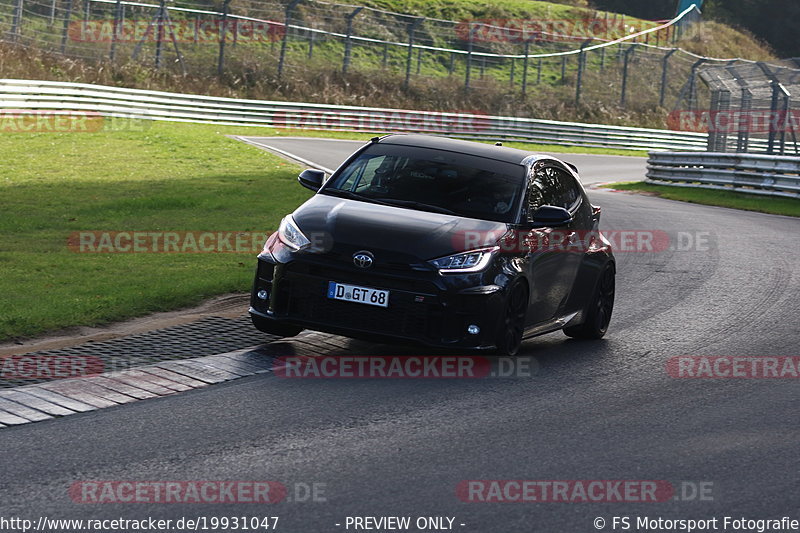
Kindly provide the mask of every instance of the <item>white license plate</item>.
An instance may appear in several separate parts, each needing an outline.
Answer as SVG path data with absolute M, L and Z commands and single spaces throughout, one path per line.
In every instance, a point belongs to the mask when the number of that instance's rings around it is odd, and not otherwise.
M 330 281 L 328 286 L 327 297 L 331 299 L 360 303 L 383 307 L 388 307 L 389 291 L 338 283 Z

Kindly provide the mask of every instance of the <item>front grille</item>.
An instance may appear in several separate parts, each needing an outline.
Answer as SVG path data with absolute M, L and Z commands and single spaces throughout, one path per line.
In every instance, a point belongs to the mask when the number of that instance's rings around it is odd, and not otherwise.
M 432 340 L 441 336 L 441 308 L 434 297 L 426 296 L 427 302 L 414 302 L 416 294 L 390 289 L 389 307 L 385 308 L 358 303 L 327 299 L 327 284 L 329 280 L 295 274 L 284 279 L 291 287 L 288 293 L 287 318 L 295 318 L 332 326 L 390 335 L 394 335 L 425 340 Z M 381 284 L 370 285 L 362 281 L 363 285 L 378 288 L 386 288 Z M 345 282 L 349 281 L 337 279 L 334 281 Z
M 293 273 L 311 277 L 376 288 L 389 289 L 420 293 L 432 293 L 437 291 L 436 285 L 431 281 L 410 277 L 411 269 L 407 268 L 403 273 L 382 266 L 369 269 L 357 269 L 350 263 L 325 263 L 305 261 L 296 261 L 288 267 Z M 429 277 L 434 277 L 432 271 Z

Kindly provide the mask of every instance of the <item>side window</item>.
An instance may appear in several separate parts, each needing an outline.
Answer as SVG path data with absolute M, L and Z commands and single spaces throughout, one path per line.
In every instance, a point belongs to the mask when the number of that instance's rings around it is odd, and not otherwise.
M 345 190 L 353 190 L 363 174 L 364 168 L 368 160 L 361 159 L 346 169 L 345 174 L 340 177 L 338 188 Z
M 558 184 L 557 169 L 550 167 L 544 167 L 536 171 L 533 181 L 529 189 L 528 206 L 528 213 L 532 213 L 539 207 L 543 205 L 558 205 Z
M 340 185 L 337 187 L 345 190 L 360 191 L 381 184 L 377 182 L 382 180 L 386 174 L 390 174 L 392 169 L 397 163 L 397 158 L 390 156 L 382 156 L 366 157 L 359 160 L 348 169 L 346 174 L 341 177 Z
M 363 176 L 356 186 L 356 190 L 359 191 L 372 186 L 376 176 L 376 172 L 383 164 L 386 158 L 382 156 L 380 157 L 375 157 L 369 160 L 364 167 Z
M 532 213 L 539 207 L 543 205 L 550 205 L 567 209 L 573 208 L 580 197 L 580 192 L 574 177 L 560 169 L 553 167 L 544 167 L 536 171 L 533 181 L 529 189 L 528 204 L 528 213 Z
M 560 200 L 558 206 L 569 210 L 574 207 L 580 196 L 579 188 L 573 176 L 561 170 L 557 170 L 558 175 Z

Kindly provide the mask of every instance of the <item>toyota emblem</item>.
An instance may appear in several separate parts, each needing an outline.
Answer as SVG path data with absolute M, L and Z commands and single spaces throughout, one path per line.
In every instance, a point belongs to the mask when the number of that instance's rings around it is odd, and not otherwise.
M 366 251 L 358 251 L 353 256 L 353 261 L 356 266 L 363 269 L 370 268 L 373 264 L 374 260 L 374 256 L 370 252 Z

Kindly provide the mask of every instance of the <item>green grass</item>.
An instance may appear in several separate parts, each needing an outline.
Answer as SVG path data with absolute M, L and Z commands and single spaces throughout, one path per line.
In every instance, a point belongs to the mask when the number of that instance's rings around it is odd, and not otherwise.
M 123 231 L 162 231 L 223 230 L 264 232 L 275 229 L 281 217 L 311 194 L 296 183 L 297 167 L 257 148 L 225 137 L 225 133 L 241 133 L 241 129 L 210 126 L 151 122 L 144 131 L 80 133 L 3 134 L 0 138 L 0 150 L 5 156 L 0 172 L 0 196 L 3 216 L 0 220 L 0 310 L 0 339 L 26 337 L 69 326 L 91 325 L 194 304 L 214 294 L 249 290 L 255 262 L 255 253 L 134 254 L 80 253 L 68 250 L 67 239 L 72 232 L 88 230 Z
M 620 182 L 601 185 L 605 188 L 651 194 L 668 199 L 700 204 L 725 207 L 765 213 L 800 217 L 800 199 L 764 196 L 724 190 L 668 186 L 664 185 L 656 185 L 643 182 Z

